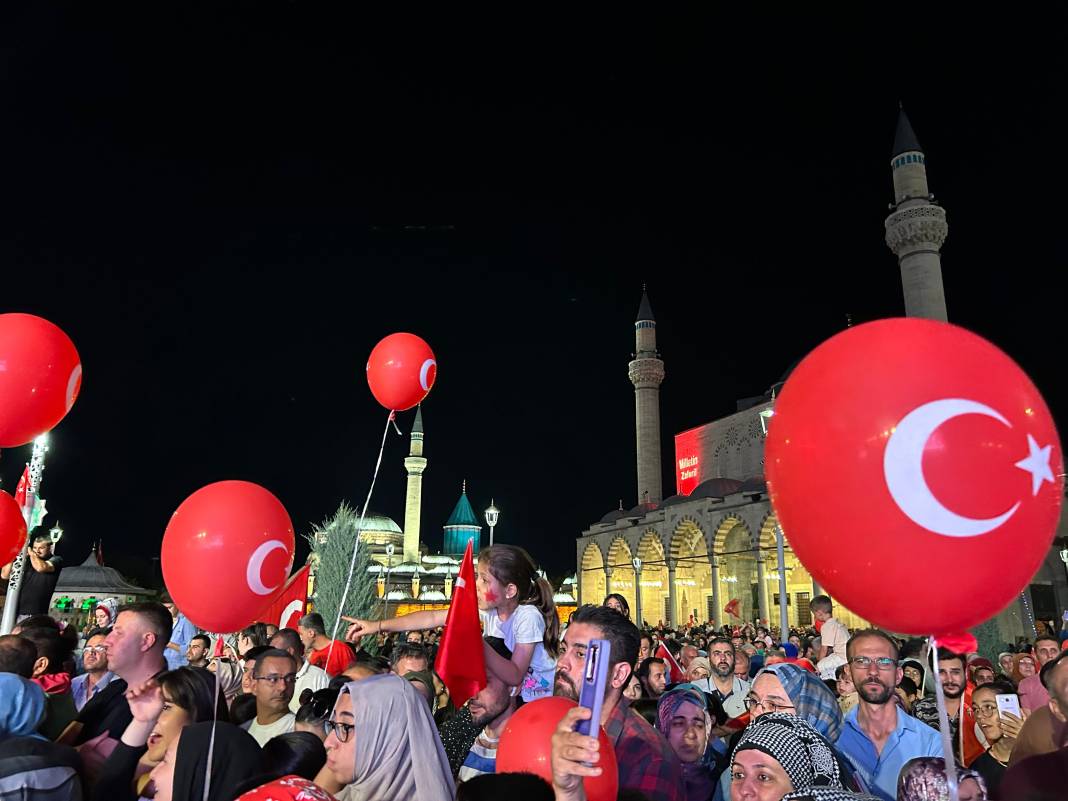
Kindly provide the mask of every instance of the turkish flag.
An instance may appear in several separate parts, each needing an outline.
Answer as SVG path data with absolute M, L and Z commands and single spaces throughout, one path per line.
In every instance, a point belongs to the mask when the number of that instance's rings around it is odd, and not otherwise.
M 24 508 L 26 504 L 26 498 L 30 479 L 29 468 L 27 464 L 17 485 L 14 499 L 20 508 Z
M 307 603 L 308 579 L 311 565 L 305 565 L 290 578 L 283 589 L 275 597 L 267 608 L 256 617 L 258 621 L 274 624 L 281 628 L 287 628 L 296 629 L 298 620 L 304 615 Z
M 731 599 L 724 608 L 725 613 L 731 616 L 740 618 L 739 611 L 740 602 L 739 599 Z
M 469 539 L 454 587 L 445 627 L 435 662 L 435 670 L 449 689 L 452 702 L 459 707 L 485 687 L 487 682 L 480 620 L 473 567 L 472 543 Z
M 669 669 L 669 683 L 679 683 L 685 681 L 685 672 L 662 642 L 656 651 L 655 656 L 664 660 Z

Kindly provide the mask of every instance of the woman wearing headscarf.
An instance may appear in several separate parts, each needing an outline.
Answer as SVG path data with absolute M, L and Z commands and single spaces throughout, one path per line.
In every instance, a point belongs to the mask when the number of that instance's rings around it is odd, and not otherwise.
M 730 799 L 748 797 L 777 800 L 791 793 L 803 796 L 813 788 L 831 788 L 844 790 L 837 760 L 829 743 L 814 727 L 797 715 L 779 712 L 762 715 L 754 720 L 743 732 L 731 755 Z
M 229 723 L 202 722 L 183 728 L 168 748 L 163 760 L 151 773 L 151 779 L 155 786 L 155 801 L 190 801 L 203 799 L 206 774 L 208 770 L 209 748 L 211 752 L 210 785 L 206 801 L 231 801 L 237 789 L 249 778 L 265 773 L 265 765 L 260 747 L 248 733 Z
M 1012 677 L 1017 686 L 1023 679 L 1034 675 L 1037 671 L 1035 659 L 1033 655 L 1029 653 L 1018 653 L 1013 655 L 1012 662 L 1013 666 Z
M 711 733 L 716 723 L 709 714 L 705 693 L 692 683 L 683 683 L 662 694 L 657 706 L 657 728 L 663 735 L 682 764 L 685 787 L 685 798 L 689 801 L 707 801 L 714 793 L 719 776 L 724 770 L 715 763 L 714 752 L 710 747 Z
M 793 714 L 803 719 L 811 726 L 829 743 L 845 785 L 852 788 L 855 784 L 850 765 L 834 746 L 842 730 L 843 717 L 835 696 L 820 678 L 795 664 L 779 663 L 765 667 L 755 678 L 746 703 L 752 718 L 758 718 L 769 713 L 780 712 Z M 729 784 L 725 773 L 721 783 L 725 798 L 729 797 Z
M 902 769 L 898 780 L 897 801 L 943 801 L 949 798 L 948 785 L 943 759 L 939 757 L 920 757 L 908 761 Z M 984 780 L 976 771 L 957 768 L 958 793 L 960 801 L 987 801 L 987 790 Z
M 38 733 L 37 729 L 45 714 L 46 700 L 44 691 L 36 684 L 16 674 L 0 672 L 0 763 L 5 786 L 13 787 L 15 795 L 21 799 L 32 799 L 38 797 L 35 788 L 47 788 L 48 798 L 81 798 L 81 778 L 82 763 L 78 754 L 72 747 L 51 742 Z
M 325 744 L 327 751 L 327 768 L 338 783 L 346 786 L 334 795 L 340 801 L 392 801 L 396 799 L 417 799 L 421 801 L 452 801 L 454 794 L 453 778 L 426 699 L 405 679 L 394 674 L 383 674 L 348 683 L 341 690 L 332 717 L 327 723 L 329 733 Z

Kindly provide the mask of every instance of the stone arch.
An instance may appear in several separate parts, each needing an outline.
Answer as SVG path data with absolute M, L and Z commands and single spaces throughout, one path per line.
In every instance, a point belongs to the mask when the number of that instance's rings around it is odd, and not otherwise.
M 709 620 L 710 604 L 708 599 L 712 596 L 711 579 L 711 565 L 708 558 L 709 542 L 705 532 L 696 519 L 686 516 L 679 521 L 671 539 L 671 557 L 676 563 L 675 589 L 676 619 L 679 624 L 685 624 L 692 615 L 697 623 Z
M 641 592 L 641 603 L 642 621 L 637 618 L 637 609 L 632 609 L 632 619 L 641 627 L 646 620 L 653 624 L 660 619 L 665 608 L 664 599 L 668 597 L 668 584 L 667 555 L 663 540 L 656 529 L 650 528 L 643 532 L 637 544 L 636 553 L 643 563 L 642 572 L 637 585 L 636 594 Z
M 714 536 L 715 552 L 720 565 L 720 593 L 724 608 L 736 600 L 737 613 L 733 615 L 723 614 L 724 622 L 735 624 L 754 620 L 759 610 L 759 595 L 756 540 L 747 522 L 738 515 L 730 514 L 723 517 L 717 525 Z
M 746 547 L 753 548 L 752 537 L 747 524 L 742 518 L 736 515 L 730 514 L 722 518 L 716 526 L 713 538 L 713 544 L 714 550 L 717 555 L 726 553 L 726 543 L 729 534 L 737 534 L 736 529 L 740 527 L 745 532 L 748 537 L 748 544 Z
M 632 563 L 632 548 L 623 536 L 617 535 L 610 543 L 606 565 L 611 569 L 611 576 L 607 583 L 606 594 L 617 593 L 626 598 L 633 614 L 635 603 L 635 573 Z M 590 599 L 590 602 L 599 603 L 603 601 L 603 597 L 597 600 Z
M 585 548 L 582 555 L 579 574 L 580 587 L 583 603 L 600 603 L 607 593 L 606 589 L 605 558 L 600 546 L 595 542 L 589 542 Z

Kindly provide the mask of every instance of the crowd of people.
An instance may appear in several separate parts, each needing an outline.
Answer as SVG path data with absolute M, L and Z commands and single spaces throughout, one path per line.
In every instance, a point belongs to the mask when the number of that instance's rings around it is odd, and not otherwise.
M 41 799 L 336 799 L 351 801 L 482 799 L 585 799 L 584 777 L 601 776 L 601 741 L 576 730 L 592 711 L 579 704 L 568 709 L 544 743 L 531 743 L 531 753 L 549 753 L 548 764 L 520 774 L 496 772 L 500 736 L 523 705 L 554 695 L 578 701 L 590 642 L 605 639 L 610 645 L 608 680 L 598 722 L 613 750 L 620 798 L 654 801 L 756 801 L 850 799 L 939 801 L 949 796 L 935 688 L 940 680 L 953 748 L 949 767 L 963 801 L 1068 798 L 1068 632 L 1045 624 L 1036 638 L 1000 653 L 995 661 L 870 629 L 848 631 L 825 595 L 811 599 L 812 627 L 780 637 L 766 626 L 637 625 L 621 595 L 577 608 L 562 627 L 548 584 L 522 548 L 497 544 L 479 553 L 476 576 L 486 671 L 486 687 L 457 705 L 434 667 L 446 612 L 427 611 L 381 620 L 350 619 L 343 639 L 331 639 L 321 616 L 311 611 L 291 630 L 260 621 L 227 638 L 198 631 L 171 602 L 99 603 L 82 632 L 40 612 L 21 617 L 14 632 L 0 638 L 0 798 Z

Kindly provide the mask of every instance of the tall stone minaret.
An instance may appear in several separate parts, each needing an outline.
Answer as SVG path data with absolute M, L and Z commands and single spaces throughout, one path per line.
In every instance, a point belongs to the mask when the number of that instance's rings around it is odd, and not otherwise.
M 633 359 L 629 364 L 629 377 L 635 388 L 637 459 L 638 504 L 659 504 L 662 499 L 662 483 L 660 439 L 659 388 L 665 376 L 664 364 L 656 347 L 656 324 L 648 297 L 643 286 L 643 293 L 635 324 L 636 352 Z
M 404 562 L 419 562 L 421 557 L 420 550 L 420 527 L 422 474 L 427 464 L 427 459 L 423 457 L 423 424 L 421 414 L 421 406 L 418 406 L 412 427 L 410 438 L 410 455 L 404 459 L 404 463 L 407 474 L 407 486 L 404 525 L 403 555 Z
M 945 210 L 936 204 L 928 186 L 924 155 L 903 107 L 899 112 L 891 162 L 895 199 L 885 223 L 887 246 L 897 255 L 901 271 L 906 316 L 946 321 L 947 315 L 941 270 L 940 249 L 948 233 Z

